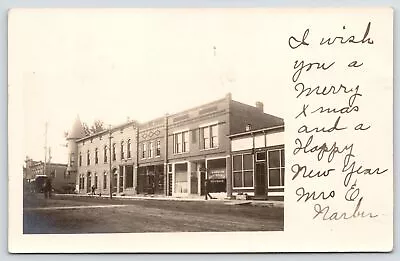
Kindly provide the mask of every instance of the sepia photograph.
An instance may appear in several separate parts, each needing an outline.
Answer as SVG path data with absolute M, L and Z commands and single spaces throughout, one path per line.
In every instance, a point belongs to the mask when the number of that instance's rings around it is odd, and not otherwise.
M 283 101 L 278 89 L 269 85 L 259 68 L 250 68 L 249 63 L 261 63 L 263 56 L 254 48 L 255 39 L 242 40 L 243 33 L 256 38 L 230 19 L 222 20 L 216 13 L 208 15 L 209 21 L 200 23 L 196 20 L 201 12 L 186 13 L 177 12 L 178 18 L 166 12 L 118 13 L 99 11 L 87 12 L 26 12 L 24 23 L 28 26 L 18 40 L 31 43 L 19 47 L 23 71 L 25 157 L 23 161 L 23 234 L 175 232 L 280 231 L 284 231 L 284 179 L 285 169 Z

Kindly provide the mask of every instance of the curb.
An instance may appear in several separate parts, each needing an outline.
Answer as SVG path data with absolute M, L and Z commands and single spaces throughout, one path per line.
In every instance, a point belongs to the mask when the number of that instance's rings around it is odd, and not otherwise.
M 284 208 L 284 201 L 273 201 L 251 200 L 245 200 L 223 199 L 214 199 L 206 200 L 203 198 L 190 198 L 162 197 L 138 196 L 113 196 L 113 199 L 124 200 L 150 200 L 169 201 L 198 202 L 213 203 L 237 206 L 244 205 L 248 205 L 260 207 L 273 207 Z M 67 197 L 76 198 L 88 198 L 107 199 L 110 197 L 103 195 L 101 196 L 97 195 L 75 194 L 56 194 L 55 196 Z

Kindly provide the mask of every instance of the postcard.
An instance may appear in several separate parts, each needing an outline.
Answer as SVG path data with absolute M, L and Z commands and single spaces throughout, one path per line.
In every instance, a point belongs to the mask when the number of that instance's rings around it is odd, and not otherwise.
M 13 9 L 9 12 L 8 35 L 9 251 L 13 253 L 105 253 L 120 252 L 135 253 L 314 252 L 391 251 L 393 247 L 393 12 L 392 8 L 212 9 Z

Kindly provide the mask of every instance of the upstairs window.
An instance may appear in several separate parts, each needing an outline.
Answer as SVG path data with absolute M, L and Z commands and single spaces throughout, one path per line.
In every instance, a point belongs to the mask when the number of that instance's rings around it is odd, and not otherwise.
M 131 158 L 131 141 L 130 138 L 127 142 L 127 158 Z
M 173 146 L 174 151 L 172 151 L 176 154 L 177 154 L 190 151 L 189 150 L 189 131 L 187 131 L 183 132 L 175 133 L 173 136 L 173 140 L 174 148 Z
M 160 156 L 161 154 L 161 142 L 159 139 L 156 144 L 156 156 Z
M 108 147 L 106 146 L 104 146 L 104 163 L 107 163 L 108 159 Z
M 98 148 L 96 148 L 95 151 L 95 164 L 98 164 Z
M 80 151 L 79 156 L 79 166 L 82 166 L 82 154 Z
M 141 154 L 142 158 L 141 156 L 142 159 L 146 158 L 147 144 L 146 143 L 142 143 L 142 156 Z
M 121 155 L 121 159 L 124 159 L 124 141 L 121 141 L 121 147 L 120 151 Z
M 201 149 L 219 148 L 219 134 L 218 125 L 216 124 L 213 125 L 212 125 L 200 128 L 200 134 L 201 146 L 200 144 Z
M 154 153 L 154 149 L 153 142 L 150 142 L 149 145 L 148 157 L 151 158 L 153 157 Z
M 88 149 L 87 154 L 87 164 L 89 167 L 90 163 L 90 152 Z
M 115 161 L 116 159 L 116 146 L 115 142 L 112 146 L 112 160 Z
M 74 166 L 75 164 L 75 153 L 72 152 L 70 155 L 70 166 Z

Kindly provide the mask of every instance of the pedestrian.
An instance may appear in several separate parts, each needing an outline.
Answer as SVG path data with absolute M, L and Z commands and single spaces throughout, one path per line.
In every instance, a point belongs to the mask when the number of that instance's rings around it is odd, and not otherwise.
M 95 195 L 95 185 L 91 185 L 93 186 L 91 187 L 92 193 L 90 194 Z
M 45 198 L 48 199 L 46 198 L 51 198 L 51 196 L 52 186 L 51 181 L 48 177 L 45 182 L 43 186 L 43 190 Z

